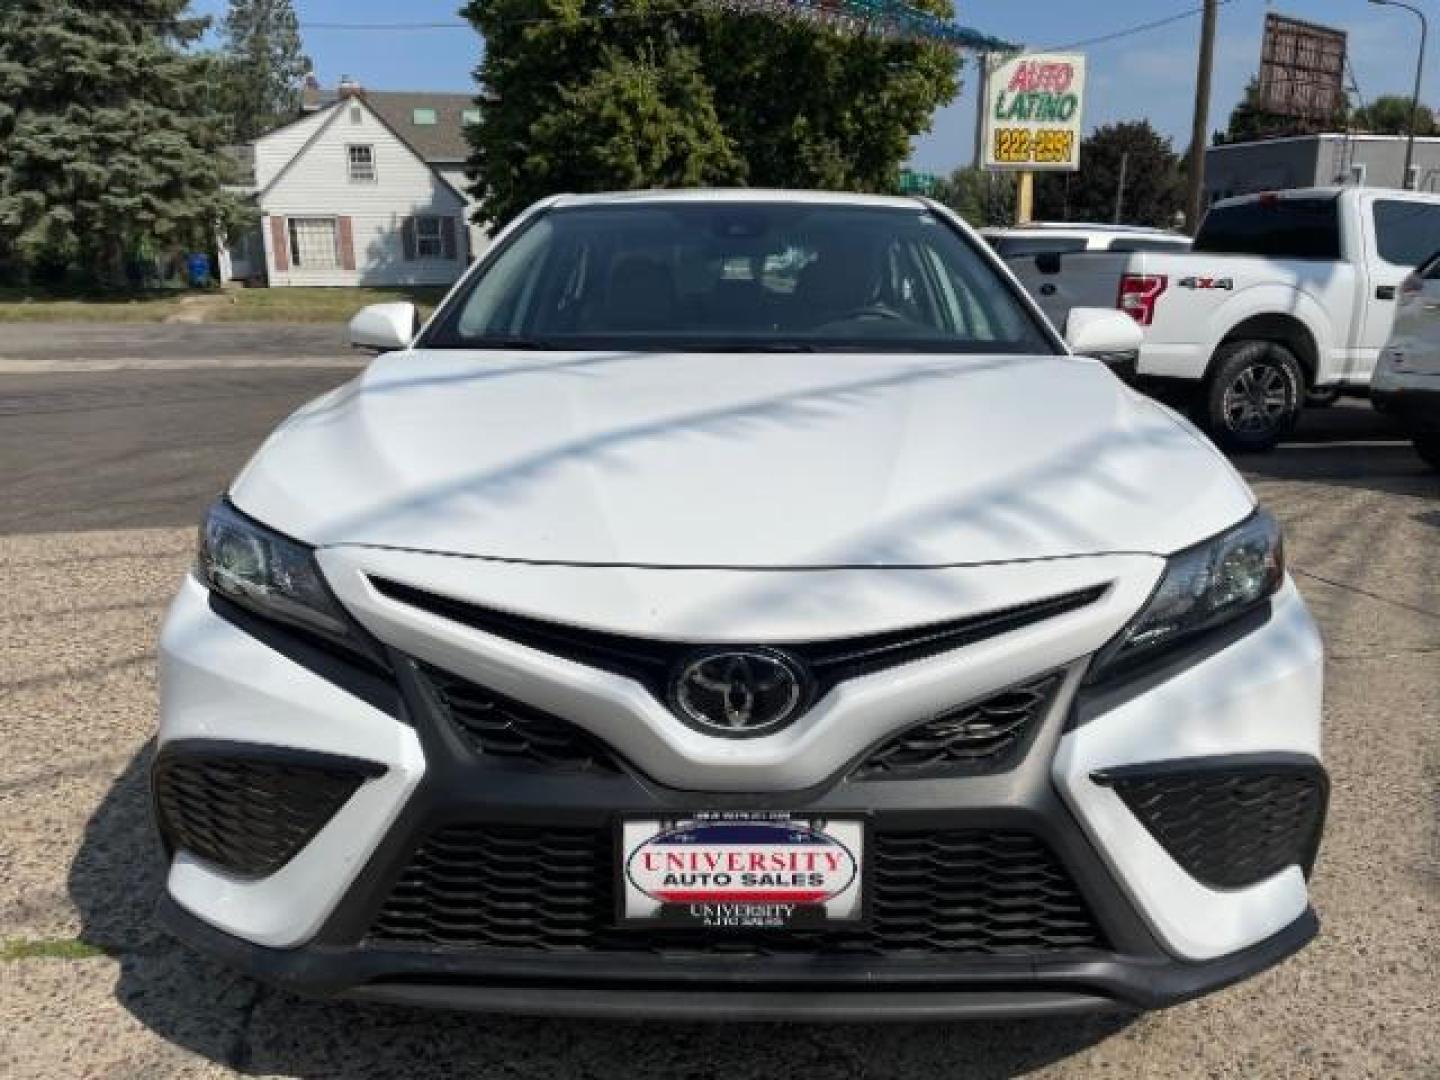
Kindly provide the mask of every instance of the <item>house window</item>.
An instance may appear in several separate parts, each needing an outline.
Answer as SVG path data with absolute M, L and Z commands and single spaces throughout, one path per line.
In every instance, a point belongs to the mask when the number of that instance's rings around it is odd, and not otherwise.
M 374 152 L 373 145 L 348 145 L 347 150 L 349 181 L 357 183 L 373 183 L 376 179 Z
M 418 258 L 442 258 L 444 253 L 441 219 L 437 217 L 423 216 L 415 218 L 416 253 Z
M 465 125 L 474 125 L 481 123 L 481 110 L 477 108 L 468 108 L 462 111 L 462 120 Z
M 417 108 L 413 110 L 413 123 L 418 126 L 434 126 L 439 122 L 435 108 Z
M 426 215 L 406 218 L 403 223 L 404 254 L 407 261 L 436 259 L 453 260 L 457 257 L 457 240 L 456 223 L 453 219 L 440 216 Z
M 349 111 L 349 117 L 351 125 L 358 125 L 362 123 L 363 119 L 363 113 L 361 108 L 357 105 L 352 105 Z
M 340 268 L 337 222 L 332 218 L 290 218 L 288 224 L 290 247 L 290 262 L 293 267 L 311 270 L 331 270 Z

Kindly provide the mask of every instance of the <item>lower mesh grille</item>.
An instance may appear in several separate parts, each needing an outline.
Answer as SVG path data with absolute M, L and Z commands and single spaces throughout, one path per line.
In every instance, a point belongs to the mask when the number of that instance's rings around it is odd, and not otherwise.
M 457 732 L 473 752 L 490 757 L 524 762 L 547 769 L 616 772 L 620 769 L 612 752 L 597 739 L 568 722 L 432 666 L 420 664 L 420 670 Z
M 1317 850 L 1327 797 L 1327 781 L 1318 765 L 1308 762 L 1280 766 L 1271 763 L 1207 766 L 1202 762 L 1139 766 L 1098 774 L 1094 779 L 1112 788 L 1170 855 L 1192 877 L 1215 888 L 1236 888 L 1255 884 L 1297 863 L 1309 874 Z
M 262 877 L 277 871 L 304 847 L 367 778 L 382 773 L 382 766 L 316 754 L 311 761 L 282 759 L 264 748 L 162 750 L 153 767 L 153 792 L 160 828 L 168 843 L 216 866 L 247 877 Z
M 873 833 L 870 861 L 871 918 L 865 929 L 734 934 L 684 930 L 615 929 L 614 834 L 607 829 L 555 829 L 493 826 L 452 826 L 434 834 L 415 855 L 371 928 L 371 941 L 482 950 L 682 952 L 718 955 L 826 952 L 874 955 L 973 954 L 1014 955 L 1102 949 L 1105 940 L 1072 879 L 1043 842 L 1031 834 L 957 831 Z
M 1019 686 L 1013 687 L 984 700 L 947 712 L 929 722 L 908 729 L 875 750 L 851 774 L 857 779 L 904 779 L 992 772 L 1011 765 L 1045 717 L 1063 678 L 1063 673 L 1055 673 Z

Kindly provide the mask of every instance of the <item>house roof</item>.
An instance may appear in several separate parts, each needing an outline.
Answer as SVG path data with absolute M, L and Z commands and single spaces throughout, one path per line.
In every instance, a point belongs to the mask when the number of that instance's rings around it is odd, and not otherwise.
M 474 96 L 460 93 L 407 92 L 391 91 L 364 91 L 363 99 L 379 117 L 427 163 L 465 162 L 471 154 L 464 133 L 464 111 L 476 108 Z M 434 125 L 415 124 L 415 112 L 422 109 L 433 110 L 437 121 Z
M 428 91 L 360 91 L 360 97 L 393 132 L 408 143 L 413 151 L 428 164 L 458 163 L 469 158 L 469 145 L 465 139 L 465 109 L 475 108 L 475 97 L 468 94 L 434 94 Z M 306 110 L 312 112 L 335 105 L 338 95 L 307 86 Z M 434 124 L 415 124 L 415 109 L 433 109 L 436 118 Z

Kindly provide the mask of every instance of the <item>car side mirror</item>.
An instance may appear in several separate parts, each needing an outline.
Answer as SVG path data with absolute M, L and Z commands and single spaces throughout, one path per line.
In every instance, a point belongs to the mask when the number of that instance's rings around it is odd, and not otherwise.
M 1119 376 L 1126 379 L 1133 377 L 1143 339 L 1142 330 L 1131 316 L 1115 309 L 1078 307 L 1071 310 L 1067 319 L 1065 334 L 1066 342 L 1075 354 L 1098 359 Z
M 352 347 L 380 353 L 408 349 L 416 337 L 419 321 L 418 312 L 414 304 L 407 302 L 395 302 L 367 306 L 355 315 L 349 325 L 349 339 Z

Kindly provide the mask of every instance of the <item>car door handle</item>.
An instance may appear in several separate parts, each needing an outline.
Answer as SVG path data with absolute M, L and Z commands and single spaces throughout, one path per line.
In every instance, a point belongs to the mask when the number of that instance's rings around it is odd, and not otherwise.
M 1052 296 L 1057 292 L 1057 286 L 1048 283 L 1041 286 L 1039 290 L 1040 294 L 1047 297 Z
M 1392 301 L 1396 298 L 1397 292 L 1397 287 L 1392 285 L 1377 286 L 1375 293 L 1375 299 L 1383 301 Z

